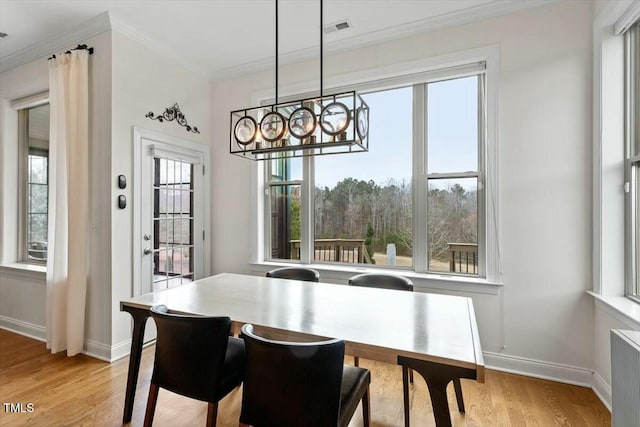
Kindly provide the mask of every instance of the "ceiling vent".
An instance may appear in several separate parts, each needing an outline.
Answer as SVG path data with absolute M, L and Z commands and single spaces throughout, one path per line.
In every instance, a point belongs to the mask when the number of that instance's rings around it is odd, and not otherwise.
M 345 30 L 352 27 L 351 23 L 348 19 L 344 19 L 324 26 L 324 30 L 325 34 L 327 34 L 342 30 Z
M 8 34 L 1 32 L 0 33 L 0 38 L 4 38 L 8 36 Z

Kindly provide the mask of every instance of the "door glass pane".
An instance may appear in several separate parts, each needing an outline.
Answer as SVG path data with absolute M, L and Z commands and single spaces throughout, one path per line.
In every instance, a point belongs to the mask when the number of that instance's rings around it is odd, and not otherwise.
M 467 77 L 431 83 L 427 84 L 427 103 L 428 173 L 440 173 L 478 171 L 478 76 Z
M 180 285 L 192 281 L 194 269 L 193 259 L 194 249 L 194 219 L 192 215 L 194 201 L 193 176 L 193 165 L 187 162 L 160 158 L 154 158 L 154 234 L 153 238 L 154 246 L 154 282 L 153 289 L 158 290 Z
M 473 275 L 478 275 L 478 219 L 477 178 L 466 178 L 462 179 L 428 179 L 428 186 L 427 236 L 428 242 L 428 270 L 436 272 L 452 272 Z
M 413 266 L 412 223 L 412 131 L 413 91 L 411 87 L 363 94 L 363 98 L 370 107 L 370 147 L 368 152 L 315 157 L 315 189 L 314 196 L 315 222 L 314 261 L 325 261 L 409 267 Z

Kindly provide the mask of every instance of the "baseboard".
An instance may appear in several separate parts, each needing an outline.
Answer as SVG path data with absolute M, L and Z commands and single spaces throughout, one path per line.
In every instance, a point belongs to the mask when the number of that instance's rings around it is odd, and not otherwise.
M 0 328 L 40 341 L 46 342 L 46 329 L 44 326 L 33 324 L 4 316 L 0 316 Z
M 594 372 L 593 377 L 593 390 L 610 412 L 612 408 L 612 393 L 611 386 L 596 372 Z
M 92 340 L 85 340 L 83 354 L 108 362 L 113 362 L 129 355 L 131 344 L 131 339 L 122 342 L 116 345 L 112 346 Z M 11 332 L 31 338 L 39 341 L 46 342 L 46 327 L 33 324 L 4 316 L 0 316 L 0 328 L 7 330 Z
M 112 347 L 103 343 L 91 340 L 85 340 L 83 354 L 108 362 L 112 362 L 111 355 L 112 351 Z
M 565 365 L 514 356 L 488 352 L 484 352 L 485 366 L 490 369 L 538 378 L 561 382 L 586 387 L 592 387 L 594 374 L 592 370 Z
M 111 362 L 124 358 L 129 356 L 131 348 L 131 339 L 127 339 L 111 347 Z

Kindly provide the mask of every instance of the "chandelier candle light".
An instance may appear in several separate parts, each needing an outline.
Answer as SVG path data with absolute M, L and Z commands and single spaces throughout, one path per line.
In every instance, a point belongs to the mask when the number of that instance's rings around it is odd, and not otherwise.
M 323 0 L 320 0 L 320 96 L 294 101 L 278 103 L 278 0 L 275 0 L 276 33 L 275 42 L 275 104 L 233 111 L 230 115 L 230 153 L 253 160 L 267 160 L 281 158 L 368 151 L 369 108 L 360 95 L 353 91 L 330 95 L 324 95 L 323 86 Z

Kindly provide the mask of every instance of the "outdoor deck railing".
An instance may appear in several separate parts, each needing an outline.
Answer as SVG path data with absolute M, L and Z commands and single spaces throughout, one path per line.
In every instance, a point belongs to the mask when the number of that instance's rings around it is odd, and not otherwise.
M 316 239 L 314 242 L 314 261 L 323 261 L 353 263 L 371 263 L 371 260 L 365 248 L 364 239 Z M 290 240 L 291 259 L 300 259 L 300 240 Z
M 455 272 L 469 274 L 478 274 L 478 251 L 477 244 L 469 243 L 449 243 L 449 262 L 450 272 Z

